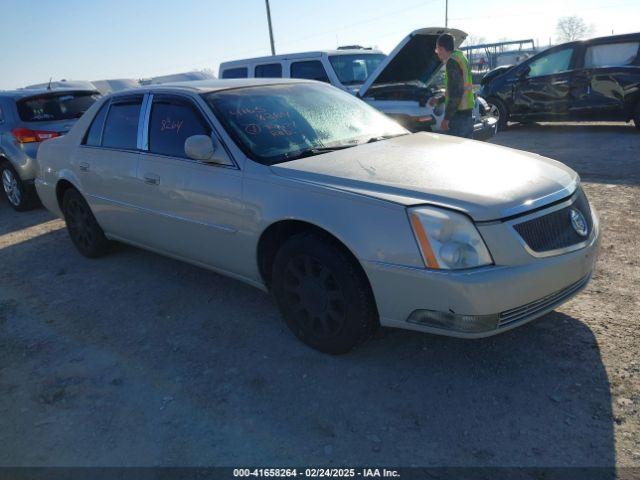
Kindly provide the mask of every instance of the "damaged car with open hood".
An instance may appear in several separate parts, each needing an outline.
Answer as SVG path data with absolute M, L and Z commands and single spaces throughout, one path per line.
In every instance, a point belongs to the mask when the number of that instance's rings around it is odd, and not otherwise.
M 456 49 L 462 44 L 468 34 L 460 30 L 437 27 L 417 29 L 408 35 L 387 56 L 380 51 L 356 46 L 342 47 L 337 50 L 304 52 L 223 62 L 219 67 L 219 77 L 223 79 L 246 78 L 298 78 L 322 81 L 352 93 L 389 116 L 411 131 L 438 131 L 444 115 L 444 105 L 429 106 L 428 102 L 431 97 L 444 94 L 438 81 L 444 66 L 435 53 L 436 40 L 440 34 L 447 33 L 453 36 Z M 477 94 L 473 110 L 474 124 L 474 139 L 485 140 L 495 136 L 498 121 L 491 115 L 489 105 Z

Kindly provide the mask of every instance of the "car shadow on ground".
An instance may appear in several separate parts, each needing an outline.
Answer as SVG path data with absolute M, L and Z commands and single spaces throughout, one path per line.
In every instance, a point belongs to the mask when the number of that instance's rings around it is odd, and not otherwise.
M 557 311 L 531 324 L 489 339 L 468 341 L 397 330 L 381 330 L 371 342 L 346 355 L 336 357 L 320 354 L 299 343 L 284 325 L 268 294 L 205 270 L 124 245 L 102 260 L 91 261 L 78 256 L 63 232 L 54 232 L 0 250 L 0 271 L 5 285 L 0 291 L 3 356 L 0 437 L 9 436 L 0 457 L 0 464 L 131 465 L 265 465 L 526 466 L 615 466 L 613 419 L 609 382 L 594 335 L 583 321 Z M 50 261 L 31 274 L 21 262 L 35 254 Z
M 0 236 L 7 234 L 40 224 L 54 219 L 55 218 L 52 214 L 42 207 L 26 212 L 15 212 L 4 196 L 4 192 L 0 192 Z M 7 220 L 11 215 L 11 221 Z

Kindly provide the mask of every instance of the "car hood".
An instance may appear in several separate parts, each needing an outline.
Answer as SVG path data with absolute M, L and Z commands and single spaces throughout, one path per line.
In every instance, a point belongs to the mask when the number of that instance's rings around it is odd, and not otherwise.
M 278 176 L 386 200 L 408 206 L 426 203 L 462 211 L 478 222 L 501 219 L 542 206 L 572 194 L 579 181 L 578 175 L 562 163 L 531 153 L 455 137 L 422 132 L 274 165 L 270 168 Z
M 409 82 L 420 82 L 427 85 L 438 71 L 442 63 L 435 53 L 435 47 L 438 36 L 444 33 L 453 35 L 456 49 L 465 39 L 467 34 L 461 30 L 436 27 L 430 27 L 413 31 L 402 40 L 369 77 L 359 90 L 359 97 L 365 97 L 370 88 L 386 84 L 399 84 Z

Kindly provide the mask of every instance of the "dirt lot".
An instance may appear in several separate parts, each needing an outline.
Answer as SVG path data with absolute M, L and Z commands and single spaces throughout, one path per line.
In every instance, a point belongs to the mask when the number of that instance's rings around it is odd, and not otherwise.
M 0 465 L 218 465 L 575 466 L 640 466 L 640 334 L 637 323 L 640 312 L 640 133 L 623 124 L 571 125 L 516 126 L 496 137 L 493 142 L 544 154 L 569 164 L 582 175 L 588 195 L 599 213 L 604 232 L 597 272 L 590 286 L 575 299 L 540 320 L 500 336 L 478 341 L 465 341 L 392 330 L 382 330 L 372 342 L 349 355 L 332 357 L 316 353 L 295 340 L 281 321 L 270 296 L 236 281 L 137 249 L 120 246 L 108 257 L 93 262 L 75 252 L 61 224 L 42 209 L 19 215 L 0 201 Z

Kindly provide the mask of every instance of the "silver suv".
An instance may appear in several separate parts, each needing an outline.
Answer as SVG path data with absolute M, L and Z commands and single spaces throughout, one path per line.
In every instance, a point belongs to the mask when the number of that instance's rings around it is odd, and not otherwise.
M 23 89 L 12 91 L 0 91 L 0 176 L 2 180 L 2 190 L 10 205 L 16 210 L 21 211 L 28 210 L 38 205 L 38 199 L 34 186 L 34 181 L 37 172 L 36 153 L 41 142 L 65 134 L 75 122 L 100 96 L 97 90 L 60 89 L 56 90 L 42 89 Z

